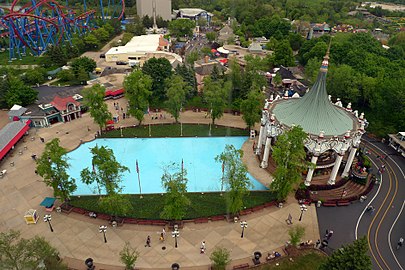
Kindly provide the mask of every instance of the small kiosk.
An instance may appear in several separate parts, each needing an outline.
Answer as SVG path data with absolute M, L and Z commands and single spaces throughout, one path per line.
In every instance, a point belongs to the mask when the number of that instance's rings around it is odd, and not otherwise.
M 34 209 L 30 209 L 25 213 L 24 218 L 27 224 L 36 224 L 38 220 L 39 217 L 36 210 Z

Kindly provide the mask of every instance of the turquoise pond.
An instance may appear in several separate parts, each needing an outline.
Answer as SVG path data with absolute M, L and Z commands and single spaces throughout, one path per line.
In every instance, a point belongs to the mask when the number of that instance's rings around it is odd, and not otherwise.
M 165 192 L 161 184 L 161 177 L 163 173 L 163 168 L 167 165 L 175 162 L 180 166 L 182 158 L 184 162 L 184 167 L 187 171 L 188 184 L 187 188 L 189 192 L 201 192 L 220 191 L 221 187 L 222 165 L 214 160 L 216 156 L 223 152 L 226 144 L 232 144 L 239 150 L 248 137 L 206 137 L 196 138 L 129 138 L 107 139 L 99 139 L 83 144 L 78 148 L 67 154 L 69 161 L 70 167 L 68 171 L 71 177 L 75 178 L 78 187 L 73 195 L 87 195 L 94 194 L 96 185 L 89 186 L 80 181 L 80 171 L 87 167 L 91 169 L 91 162 L 92 156 L 89 149 L 95 146 L 105 146 L 113 150 L 115 156 L 118 162 L 130 169 L 130 172 L 125 172 L 122 178 L 123 194 L 139 194 L 138 176 L 136 170 L 136 160 L 138 160 L 142 193 L 160 193 Z M 252 190 L 266 190 L 266 187 L 248 174 L 253 186 Z

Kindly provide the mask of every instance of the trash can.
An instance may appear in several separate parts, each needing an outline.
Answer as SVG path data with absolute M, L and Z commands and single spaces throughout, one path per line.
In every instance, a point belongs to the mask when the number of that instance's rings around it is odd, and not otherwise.
M 317 201 L 317 207 L 319 208 L 322 204 L 322 202 L 321 201 Z

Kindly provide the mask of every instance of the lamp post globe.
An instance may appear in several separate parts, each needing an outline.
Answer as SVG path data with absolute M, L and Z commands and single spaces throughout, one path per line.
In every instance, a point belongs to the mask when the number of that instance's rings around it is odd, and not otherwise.
M 47 222 L 52 233 L 54 231 L 52 226 L 51 221 L 52 218 L 50 214 L 46 214 L 45 216 L 44 214 L 44 222 Z
M 307 206 L 303 204 L 301 204 L 300 207 L 301 213 L 299 219 L 299 221 L 301 221 L 303 216 L 303 214 L 306 210 L 307 212 Z
M 106 225 L 100 225 L 99 228 L 99 232 L 102 233 L 103 233 L 104 238 L 104 242 L 107 243 L 106 235 L 107 227 Z

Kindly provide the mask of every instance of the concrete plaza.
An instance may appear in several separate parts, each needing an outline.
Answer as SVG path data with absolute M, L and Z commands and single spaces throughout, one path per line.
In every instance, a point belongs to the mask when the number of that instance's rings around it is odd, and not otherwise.
M 309 207 L 301 222 L 297 221 L 300 214 L 299 206 L 293 197 L 289 198 L 282 208 L 271 207 L 243 217 L 249 224 L 242 239 L 240 223 L 229 223 L 225 221 L 219 221 L 200 224 L 188 223 L 179 231 L 178 248 L 174 248 L 174 239 L 170 236 L 171 232 L 166 227 L 167 235 L 165 243 L 160 243 L 158 239 L 163 228 L 156 226 L 146 226 L 126 224 L 117 228 L 107 227 L 107 243 L 103 242 L 103 237 L 98 230 L 99 225 L 107 225 L 104 221 L 73 213 L 69 215 L 53 212 L 52 216 L 53 234 L 42 220 L 46 210 L 38 204 L 45 198 L 54 196 L 52 190 L 43 183 L 41 177 L 35 174 L 35 162 L 31 159 L 32 154 L 41 155 L 45 144 L 40 142 L 39 137 L 44 138 L 46 142 L 56 137 L 60 138 L 62 146 L 70 150 L 78 147 L 82 140 L 87 141 L 94 139 L 94 135 L 98 128 L 87 113 L 81 118 L 68 123 L 56 124 L 49 128 L 31 129 L 29 134 L 0 165 L 0 170 L 6 169 L 7 173 L 0 181 L 0 232 L 12 229 L 20 230 L 23 237 L 29 238 L 35 235 L 43 236 L 58 250 L 73 269 L 85 269 L 84 260 L 89 257 L 93 258 L 98 269 L 123 269 L 122 264 L 119 260 L 119 252 L 127 240 L 141 253 L 135 267 L 142 269 L 170 269 L 170 265 L 175 262 L 179 263 L 182 269 L 207 269 L 210 263 L 209 256 L 216 245 L 231 249 L 232 265 L 243 263 L 252 263 L 251 259 L 254 251 L 260 251 L 264 254 L 274 250 L 281 251 L 281 247 L 289 240 L 288 229 L 299 223 L 307 228 L 304 239 L 316 241 L 319 237 L 317 218 L 314 206 Z M 260 169 L 252 150 L 253 141 L 248 140 L 243 146 L 245 163 L 248 167 L 250 173 L 261 182 L 268 184 L 271 179 L 267 171 Z M 205 112 L 187 112 L 181 114 L 180 121 L 184 123 L 209 123 L 211 119 L 205 118 Z M 216 124 L 237 127 L 246 127 L 240 116 L 225 114 Z M 26 225 L 23 216 L 28 209 L 36 209 L 40 217 L 36 225 Z M 166 112 L 166 119 L 152 120 L 150 116 L 146 115 L 144 123 L 173 122 L 172 118 Z M 120 121 L 116 127 L 138 124 L 134 117 Z M 207 254 L 200 254 L 199 248 L 202 241 L 206 241 Z M 293 225 L 287 225 L 285 221 L 290 213 L 293 218 Z M 152 240 L 151 247 L 144 247 L 148 234 Z M 117 113 L 113 107 L 113 100 L 107 102 L 113 114 Z M 124 99 L 117 100 L 123 108 L 126 103 Z

